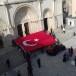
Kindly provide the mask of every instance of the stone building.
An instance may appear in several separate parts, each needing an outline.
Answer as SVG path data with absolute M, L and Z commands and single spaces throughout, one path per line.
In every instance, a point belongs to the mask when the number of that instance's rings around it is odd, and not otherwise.
M 48 31 L 50 31 L 51 26 L 53 29 L 57 29 L 56 28 L 61 26 L 63 23 L 63 19 L 62 4 L 62 0 L 1 0 L 0 3 L 0 46 L 4 46 L 5 47 L 11 45 L 11 43 L 12 39 L 16 39 L 14 38 L 25 36 L 29 34 L 43 30 Z
M 64 0 L 65 4 L 65 9 L 67 14 L 65 18 L 66 22 L 66 26 L 69 27 L 75 27 L 76 25 L 76 0 Z

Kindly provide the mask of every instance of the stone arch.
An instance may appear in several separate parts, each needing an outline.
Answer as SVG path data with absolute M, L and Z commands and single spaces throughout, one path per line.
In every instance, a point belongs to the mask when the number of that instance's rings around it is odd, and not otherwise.
M 37 14 L 37 13 L 32 6 L 25 4 L 20 6 L 15 10 L 13 17 L 14 20 L 15 18 L 16 13 L 20 10 L 18 9 L 20 9 L 24 7 L 31 8 L 29 9 L 33 10 L 33 12 Z M 38 15 L 37 16 L 38 18 Z
M 48 30 L 49 32 L 52 27 L 54 30 L 55 25 L 54 27 L 54 22 L 53 11 L 48 8 L 46 8 L 45 10 L 44 8 L 43 15 L 44 20 L 46 17 L 47 19 Z
M 14 15 L 14 21 L 16 29 L 14 31 L 18 32 L 17 31 L 17 26 L 18 24 L 22 24 L 22 27 L 23 35 L 25 35 L 25 31 L 24 33 L 25 29 L 24 28 L 24 24 L 28 22 L 29 32 L 31 33 L 35 32 L 39 30 L 40 29 L 36 27 L 38 27 L 38 23 L 37 19 L 38 21 L 38 16 L 35 10 L 33 10 L 35 9 L 28 5 L 21 5 L 23 6 L 18 7 L 15 12 Z M 36 28 L 38 29 L 35 29 Z M 18 33 L 17 32 L 17 34 L 18 34 Z
M 23 16 L 27 14 L 27 12 L 29 12 L 29 14 L 32 14 L 33 13 L 34 15 L 32 15 L 33 19 L 31 19 L 31 21 L 39 20 L 37 18 L 38 18 L 38 15 L 37 14 L 33 7 L 29 6 L 29 5 L 22 5 L 17 8 L 15 12 L 13 18 L 14 18 L 14 23 L 15 23 L 15 18 L 18 13 L 21 13 L 24 14 Z M 22 10 L 23 9 L 23 10 Z M 24 13 L 25 13 L 25 14 Z M 28 17 L 28 16 L 27 16 Z
M 53 17 L 53 13 L 49 8 L 45 8 L 47 9 L 44 9 L 43 14 L 43 18 L 49 17 Z

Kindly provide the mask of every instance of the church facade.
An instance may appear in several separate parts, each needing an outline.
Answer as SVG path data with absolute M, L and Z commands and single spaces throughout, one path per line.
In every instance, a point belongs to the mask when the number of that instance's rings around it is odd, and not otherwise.
M 47 31 L 49 32 L 51 28 L 54 29 L 55 29 L 61 26 L 62 24 L 63 26 L 63 19 L 62 4 L 62 0 L 1 0 L 0 3 L 0 46 L 4 46 L 5 47 L 11 45 L 12 39 L 19 38 L 17 37 L 22 37 L 27 35 L 33 33 L 43 30 Z

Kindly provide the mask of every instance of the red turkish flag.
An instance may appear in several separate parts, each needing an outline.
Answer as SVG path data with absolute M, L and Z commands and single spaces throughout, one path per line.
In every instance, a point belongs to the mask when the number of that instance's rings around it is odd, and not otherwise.
M 50 35 L 45 33 L 44 31 L 39 31 L 41 32 L 35 32 L 37 33 L 30 34 L 24 37 L 18 38 L 14 41 L 26 52 L 30 52 L 42 47 L 44 47 L 52 44 L 56 42 L 56 41 L 53 36 Z

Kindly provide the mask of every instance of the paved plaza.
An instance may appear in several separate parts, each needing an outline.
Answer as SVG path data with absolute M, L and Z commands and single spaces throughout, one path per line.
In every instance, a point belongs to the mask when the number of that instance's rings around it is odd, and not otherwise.
M 47 55 L 46 53 L 43 54 L 39 53 L 41 54 L 37 54 L 37 57 L 32 59 L 32 63 L 33 71 L 34 76 L 76 76 L 76 67 L 75 66 L 71 64 L 71 62 L 73 59 L 74 58 L 70 58 L 70 60 L 69 60 L 65 63 L 62 62 L 63 52 L 59 53 L 57 56 L 53 56 L 53 57 Z M 20 69 L 22 76 L 28 76 L 27 69 L 27 63 L 25 63 L 13 69 L 8 72 L 6 72 L 7 76 L 17 76 L 17 73 Z M 36 61 L 36 59 L 39 57 L 41 60 L 41 68 L 38 68 Z M 1 75 L 1 76 L 5 76 L 3 75 L 5 74 Z
M 38 52 L 36 57 L 32 57 L 31 61 L 33 69 L 33 76 L 76 76 L 76 66 L 73 65 L 72 62 L 74 60 L 74 55 L 75 55 L 74 53 L 73 57 L 70 58 L 66 63 L 62 62 L 63 55 L 64 51 L 60 53 L 56 56 L 50 56 L 46 54 L 46 52 L 43 54 L 39 52 Z M 63 31 L 59 29 L 56 31 L 55 32 L 58 39 L 59 37 L 59 39 L 61 42 L 62 43 L 68 48 L 72 46 L 73 46 L 74 50 L 76 47 L 76 36 L 73 36 L 73 32 L 76 30 L 76 26 L 75 28 L 71 28 L 67 29 L 65 34 L 61 32 Z M 0 75 L 0 76 L 4 76 L 5 73 L 8 74 L 5 76 L 17 76 L 17 73 L 20 69 L 22 76 L 28 76 L 27 68 L 27 64 L 25 61 L 24 63 L 14 68 L 13 68 L 7 72 L 4 73 L 4 74 Z M 36 61 L 38 57 L 41 59 L 41 68 L 38 68 L 37 63 Z

